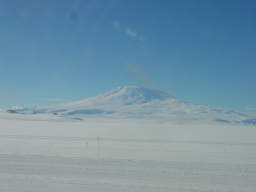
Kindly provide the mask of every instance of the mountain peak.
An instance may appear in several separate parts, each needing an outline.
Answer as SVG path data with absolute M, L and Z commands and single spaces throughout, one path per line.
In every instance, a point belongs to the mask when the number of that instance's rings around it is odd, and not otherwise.
M 107 92 L 100 96 L 103 98 L 110 100 L 118 100 L 121 102 L 127 104 L 125 105 L 132 104 L 136 104 L 149 102 L 153 100 L 164 100 L 170 98 L 170 96 L 166 93 L 159 90 L 149 89 L 151 88 L 146 88 L 138 86 L 122 86 L 124 87 L 119 87 L 113 90 Z

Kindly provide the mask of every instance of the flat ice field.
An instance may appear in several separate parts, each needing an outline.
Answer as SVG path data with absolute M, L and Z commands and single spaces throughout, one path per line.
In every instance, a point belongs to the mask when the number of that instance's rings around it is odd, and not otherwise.
M 43 115 L 41 120 L 32 119 L 22 119 L 17 116 L 14 120 L 9 116 L 2 116 L 0 120 L 0 192 L 7 192 L 67 192 L 71 191 L 76 192 L 118 192 L 122 191 L 137 192 L 250 192 L 256 191 L 256 127 L 250 126 L 235 126 L 219 124 L 207 125 L 188 124 L 184 125 L 146 120 L 132 120 L 90 119 L 82 121 L 63 121 L 55 119 L 45 121 Z

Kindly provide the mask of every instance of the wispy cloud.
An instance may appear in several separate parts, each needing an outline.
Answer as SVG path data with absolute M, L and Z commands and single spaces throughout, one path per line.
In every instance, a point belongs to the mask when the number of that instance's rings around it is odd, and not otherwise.
M 137 30 L 133 28 L 125 26 L 122 26 L 120 22 L 118 21 L 114 21 L 112 24 L 114 29 L 115 29 L 122 32 L 126 35 L 132 38 L 134 38 L 140 41 L 143 41 L 144 39 L 144 37 L 143 36 L 139 34 Z
M 154 87 L 152 80 L 149 75 L 145 72 L 143 70 L 138 64 L 134 63 L 130 63 L 127 65 L 127 69 L 128 73 L 129 73 L 136 79 L 143 84 L 148 87 Z
M 136 38 L 138 36 L 137 32 L 133 29 L 129 28 L 127 28 L 126 27 L 125 32 L 128 36 Z
M 21 17 L 26 18 L 31 17 L 31 11 L 28 9 L 23 9 L 20 14 L 21 14 Z

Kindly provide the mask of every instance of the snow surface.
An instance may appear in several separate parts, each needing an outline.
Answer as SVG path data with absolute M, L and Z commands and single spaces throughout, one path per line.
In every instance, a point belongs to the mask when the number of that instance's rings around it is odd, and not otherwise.
M 67 192 L 71 191 L 78 192 L 88 191 L 93 192 L 118 192 L 122 191 L 143 192 L 244 192 L 252 192 L 256 190 L 256 144 L 255 140 L 256 126 L 249 126 L 225 124 L 205 124 L 196 122 L 189 124 L 171 123 L 167 121 L 143 119 L 115 119 L 99 117 L 92 117 L 82 121 L 73 120 L 47 114 L 33 115 L 12 114 L 0 112 L 0 191 L 7 192 L 26 192 L 30 191 L 51 192 Z

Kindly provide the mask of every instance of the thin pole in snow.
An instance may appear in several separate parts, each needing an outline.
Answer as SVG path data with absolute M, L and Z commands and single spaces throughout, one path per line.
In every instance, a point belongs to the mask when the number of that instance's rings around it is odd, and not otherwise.
M 98 135 L 97 140 L 97 158 L 99 161 L 100 157 L 100 137 Z

